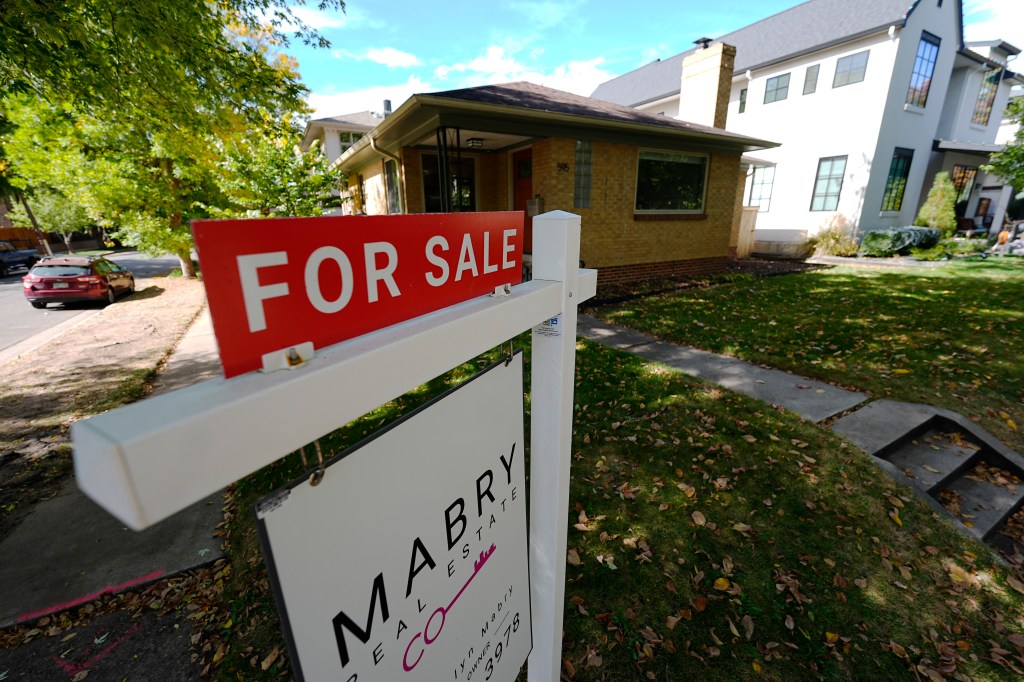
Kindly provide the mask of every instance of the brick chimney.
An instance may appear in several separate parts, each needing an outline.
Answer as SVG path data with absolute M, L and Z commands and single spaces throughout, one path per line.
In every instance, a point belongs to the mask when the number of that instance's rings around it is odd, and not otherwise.
M 682 67 L 679 108 L 679 119 L 689 122 L 724 129 L 726 124 L 736 53 L 736 47 L 720 42 L 709 44 L 706 38 L 696 41 L 700 47 L 693 53 L 684 58 Z

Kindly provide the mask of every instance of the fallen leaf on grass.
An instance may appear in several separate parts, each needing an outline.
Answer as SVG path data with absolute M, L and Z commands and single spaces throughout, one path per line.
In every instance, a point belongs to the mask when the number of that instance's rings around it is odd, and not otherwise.
M 576 549 L 569 549 L 567 553 L 567 559 L 568 563 L 574 566 L 580 566 L 582 562 L 580 557 Z
M 703 513 L 698 511 L 694 511 L 691 515 L 693 521 L 696 525 L 700 526 L 704 526 L 707 522 L 706 518 Z
M 744 632 L 745 636 L 748 641 L 750 640 L 754 632 L 755 627 L 751 616 L 748 614 L 741 619 L 741 623 L 744 628 Z
M 274 647 L 270 654 L 261 662 L 261 669 L 264 671 L 268 670 L 269 668 L 274 662 L 279 655 L 280 651 L 279 647 Z
M 717 578 L 714 583 L 714 589 L 721 591 L 728 590 L 731 584 L 729 580 L 725 578 Z
M 1015 590 L 1024 595 L 1024 583 L 1023 583 L 1012 576 L 1007 576 L 1007 583 Z
M 899 526 L 902 527 L 903 523 L 897 511 L 894 509 L 888 513 L 889 517 Z

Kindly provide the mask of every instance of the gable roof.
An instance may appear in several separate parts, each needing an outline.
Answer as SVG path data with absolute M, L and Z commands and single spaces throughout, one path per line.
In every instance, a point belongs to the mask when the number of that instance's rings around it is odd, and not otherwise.
M 895 24 L 903 25 L 920 0 L 811 0 L 723 36 L 717 39 L 737 48 L 734 73 L 739 74 L 789 59 L 830 46 L 882 31 Z M 666 59 L 653 62 L 602 84 L 591 95 L 596 98 L 620 104 L 635 106 L 678 94 L 683 59 L 700 48 L 695 48 Z
M 375 153 L 387 155 L 397 153 L 402 147 L 418 145 L 444 127 L 538 138 L 563 137 L 574 139 L 610 141 L 626 144 L 657 145 L 664 148 L 721 151 L 740 153 L 779 146 L 777 143 L 640 111 L 635 109 L 526 82 L 514 82 L 412 96 L 370 133 L 342 155 L 338 162 L 343 168 L 358 167 Z
M 304 137 L 301 147 L 305 152 L 320 136 L 322 131 L 333 130 L 355 132 L 367 132 L 373 129 L 384 119 L 384 115 L 368 111 L 363 111 L 336 116 L 314 119 L 307 122 L 304 132 Z

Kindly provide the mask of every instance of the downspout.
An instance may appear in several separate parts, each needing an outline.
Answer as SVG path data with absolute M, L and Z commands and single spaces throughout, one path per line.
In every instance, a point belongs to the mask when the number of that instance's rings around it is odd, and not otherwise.
M 392 160 L 401 165 L 401 161 L 400 157 L 377 146 L 376 139 L 369 135 L 369 140 L 371 148 L 373 151 L 388 159 Z
M 405 203 L 401 198 L 402 191 L 401 184 L 401 161 L 400 157 L 377 146 L 376 139 L 372 136 L 368 136 L 371 149 L 385 158 L 394 161 L 396 165 L 396 171 L 395 180 L 397 184 L 396 191 L 400 194 L 398 206 L 400 211 L 401 205 Z M 387 169 L 385 163 L 385 178 L 387 175 Z M 390 212 L 390 198 L 388 211 Z M 388 105 L 386 108 L 389 109 Z

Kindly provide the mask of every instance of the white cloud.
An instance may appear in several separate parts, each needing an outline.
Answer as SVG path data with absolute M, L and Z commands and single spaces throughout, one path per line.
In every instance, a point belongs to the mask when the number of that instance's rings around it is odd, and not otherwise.
M 394 111 L 413 94 L 432 91 L 431 85 L 412 75 L 405 83 L 378 86 L 345 92 L 312 92 L 306 100 L 314 110 L 311 118 L 321 118 L 363 111 L 382 111 L 384 99 L 391 100 Z
M 967 0 L 964 5 L 965 40 L 970 41 L 980 41 L 1002 39 L 1024 50 L 1024 4 L 1019 0 Z
M 372 61 L 392 68 L 399 67 L 410 67 L 419 65 L 421 63 L 417 56 L 389 47 L 380 49 L 370 49 L 366 54 L 366 58 Z
M 606 61 L 601 57 L 586 61 L 573 61 L 560 65 L 549 71 L 541 71 L 520 62 L 503 47 L 492 45 L 480 56 L 465 63 L 437 67 L 434 75 L 443 80 L 456 80 L 454 87 L 465 87 L 514 81 L 525 81 L 587 96 L 601 83 L 610 79 L 614 75 L 600 67 Z

